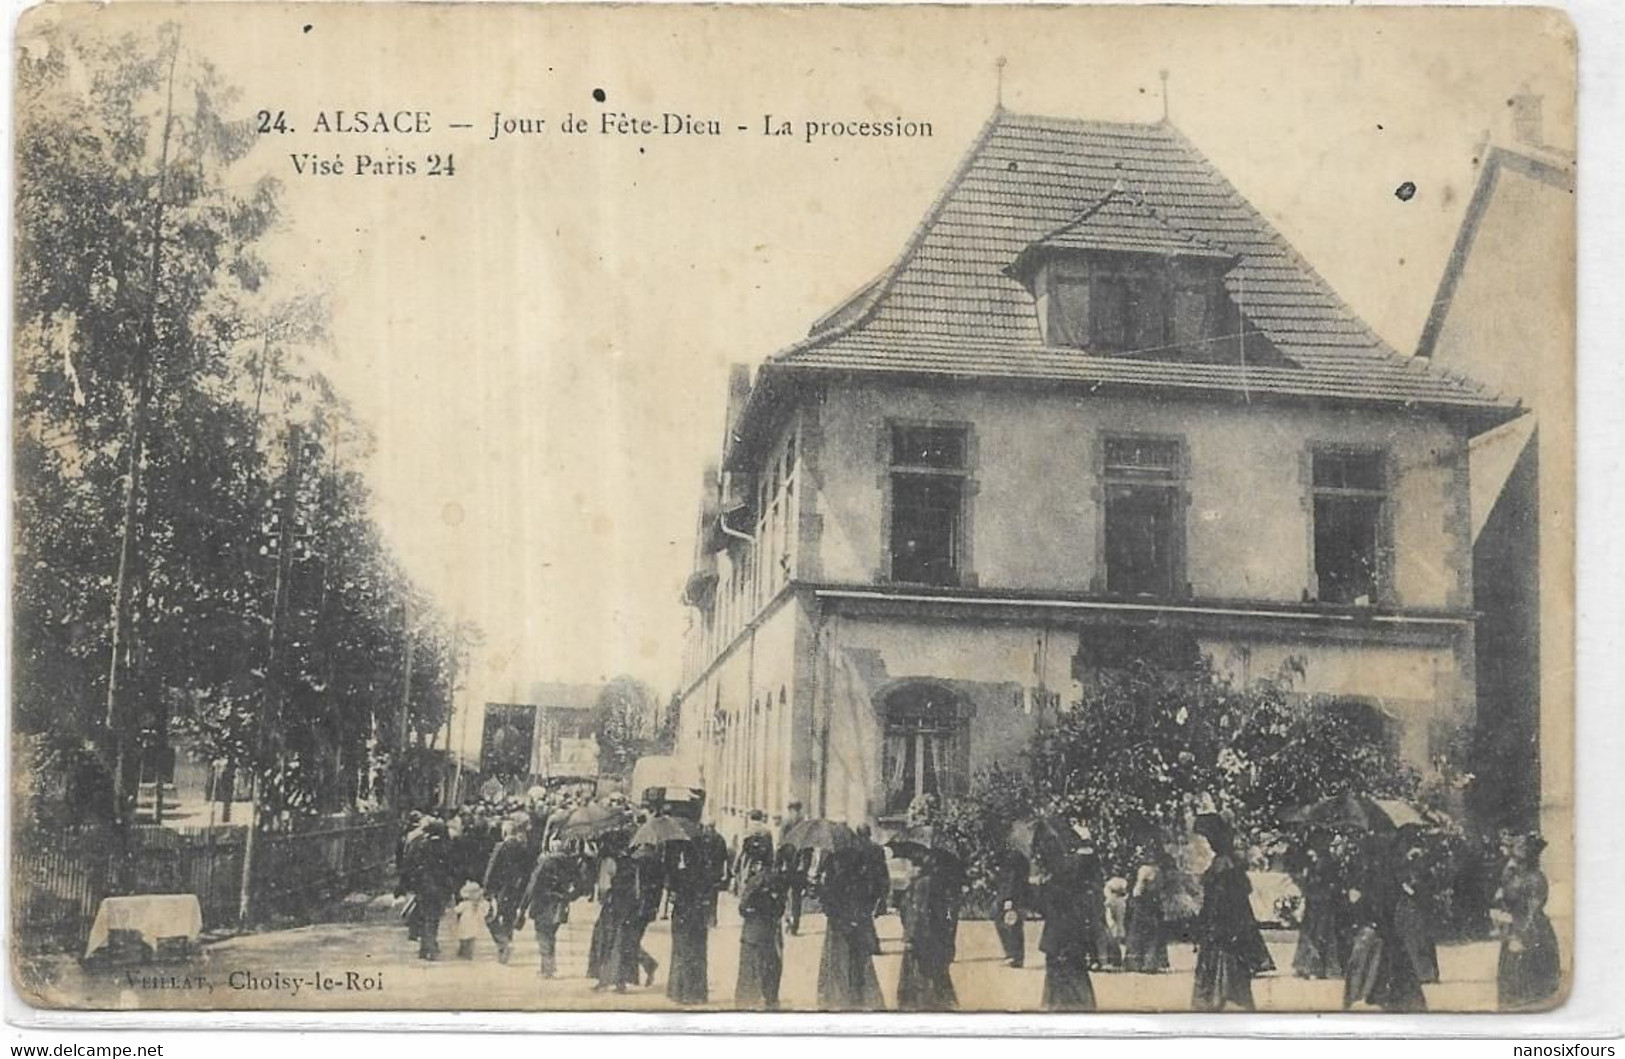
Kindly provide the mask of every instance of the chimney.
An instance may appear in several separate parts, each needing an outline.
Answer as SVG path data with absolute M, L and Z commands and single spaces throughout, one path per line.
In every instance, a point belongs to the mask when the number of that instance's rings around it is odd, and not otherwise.
M 1543 146 L 1542 111 L 1543 97 L 1530 91 L 1526 84 L 1509 102 L 1512 110 L 1514 137 L 1517 143 L 1533 147 Z

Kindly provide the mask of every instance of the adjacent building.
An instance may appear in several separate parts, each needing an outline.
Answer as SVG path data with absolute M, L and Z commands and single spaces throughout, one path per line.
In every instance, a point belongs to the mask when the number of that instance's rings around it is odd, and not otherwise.
M 1015 756 L 1044 712 L 1067 707 L 1093 669 L 1149 645 L 1200 649 L 1244 678 L 1272 672 L 1292 656 L 1306 661 L 1305 691 L 1357 698 L 1382 717 L 1405 754 L 1422 764 L 1473 723 L 1477 705 L 1470 442 L 1520 416 L 1514 404 L 1427 359 L 1401 355 L 1377 337 L 1175 127 L 1027 117 L 997 110 L 890 269 L 754 371 L 735 369 L 718 465 L 706 474 L 693 576 L 677 749 L 725 829 L 755 806 L 776 814 L 798 799 L 811 814 L 890 825 L 919 793 L 955 794 L 981 765 Z
M 1511 98 L 1512 135 L 1499 143 L 1487 139 L 1475 155 L 1480 175 L 1417 352 L 1443 368 L 1467 371 L 1521 400 L 1531 413 L 1472 439 L 1469 452 L 1473 516 L 1473 550 L 1481 772 L 1496 781 L 1478 785 L 1480 816 L 1501 827 L 1539 827 L 1552 843 L 1546 867 L 1556 885 L 1572 878 L 1574 717 L 1575 453 L 1575 156 L 1544 142 L 1540 98 L 1524 91 Z M 1569 886 L 1554 885 L 1552 915 L 1565 935 L 1572 924 Z

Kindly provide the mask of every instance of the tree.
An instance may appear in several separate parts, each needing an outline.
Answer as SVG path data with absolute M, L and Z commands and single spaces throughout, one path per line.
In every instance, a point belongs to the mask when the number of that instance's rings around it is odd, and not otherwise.
M 1345 791 L 1392 797 L 1414 797 L 1421 779 L 1400 757 L 1381 720 L 1361 703 L 1300 694 L 1295 687 L 1303 666 L 1292 660 L 1277 674 L 1242 687 L 1216 668 L 1209 658 L 1194 655 L 1175 664 L 1130 656 L 1098 670 L 1079 701 L 1035 733 L 1019 767 L 995 766 L 974 777 L 969 796 L 948 807 L 947 822 L 970 852 L 969 877 L 985 880 L 1014 820 L 1042 812 L 1087 825 L 1104 863 L 1112 873 L 1131 876 L 1139 848 L 1153 853 L 1184 846 L 1192 815 L 1205 806 L 1227 813 L 1245 835 L 1275 835 L 1285 810 Z
M 653 690 L 641 681 L 623 674 L 614 678 L 602 689 L 592 710 L 592 727 L 599 749 L 599 768 L 602 775 L 624 778 L 629 776 L 638 758 L 649 752 L 652 744 L 647 722 L 653 715 L 657 699 Z
M 280 290 L 256 247 L 279 218 L 276 181 L 241 178 L 237 165 L 255 145 L 252 123 L 236 115 L 237 93 L 169 27 L 110 41 L 60 22 L 38 30 L 18 62 L 16 360 L 15 728 L 38 766 L 82 777 L 64 800 L 118 820 L 149 753 L 161 760 L 177 734 L 222 773 L 228 791 L 239 773 L 255 778 L 272 812 L 315 812 L 378 797 L 380 769 L 404 767 L 400 747 L 433 744 L 451 701 L 451 628 L 392 555 L 372 516 L 372 498 L 353 456 L 371 442 L 349 408 L 309 361 L 325 340 L 326 306 L 319 294 Z

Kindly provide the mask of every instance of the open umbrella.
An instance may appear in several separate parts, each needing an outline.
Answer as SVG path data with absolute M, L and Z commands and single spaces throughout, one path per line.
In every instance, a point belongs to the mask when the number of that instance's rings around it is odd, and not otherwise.
M 915 858 L 924 853 L 942 853 L 959 859 L 962 855 L 958 842 L 942 828 L 931 825 L 923 825 L 905 829 L 893 837 L 886 843 L 899 857 Z
M 677 816 L 663 815 L 653 817 L 640 826 L 633 835 L 630 843 L 632 847 L 660 846 L 670 842 L 684 842 L 693 841 L 701 832 L 700 826 L 692 821 Z
M 1309 805 L 1289 810 L 1282 817 L 1284 822 L 1310 825 L 1328 828 L 1367 831 L 1387 831 L 1409 826 L 1426 826 L 1437 821 L 1430 813 L 1403 801 L 1390 799 L 1379 799 L 1351 792 L 1329 796 Z
M 1017 821 L 1012 827 L 1007 838 L 1008 845 L 1030 861 L 1048 855 L 1053 857 L 1062 855 L 1077 843 L 1077 839 L 1061 820 L 1046 816 L 1040 816 Z
M 597 803 L 589 803 L 570 812 L 565 818 L 559 832 L 560 836 L 567 840 L 581 840 L 598 838 L 605 834 L 630 827 L 634 821 L 629 811 Z
M 799 850 L 817 850 L 833 852 L 854 848 L 858 842 L 857 836 L 846 824 L 819 818 L 798 821 L 786 829 L 781 845 Z

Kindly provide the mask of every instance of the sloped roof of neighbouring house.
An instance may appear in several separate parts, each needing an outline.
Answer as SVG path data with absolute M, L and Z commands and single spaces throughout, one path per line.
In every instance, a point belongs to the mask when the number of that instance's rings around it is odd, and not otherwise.
M 1108 386 L 1454 408 L 1498 421 L 1516 414 L 1515 404 L 1421 358 L 1403 356 L 1378 337 L 1172 124 L 1124 124 L 1021 115 L 996 111 L 890 270 L 815 324 L 808 338 L 768 359 L 767 374 L 803 369 L 1044 380 Z M 1263 334 L 1285 360 L 1260 364 L 1114 356 L 1043 344 L 1032 295 L 1008 266 L 1044 240 L 1082 240 L 1099 248 L 1230 257 L 1223 283 L 1252 328 Z

